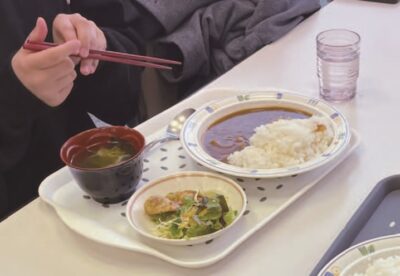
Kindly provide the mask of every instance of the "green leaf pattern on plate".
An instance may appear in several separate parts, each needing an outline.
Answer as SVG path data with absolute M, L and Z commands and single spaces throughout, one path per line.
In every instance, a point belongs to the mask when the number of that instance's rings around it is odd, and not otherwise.
M 374 244 L 373 246 L 372 244 L 368 246 L 364 246 L 358 247 L 358 249 L 362 256 L 365 256 L 374 252 L 375 252 Z

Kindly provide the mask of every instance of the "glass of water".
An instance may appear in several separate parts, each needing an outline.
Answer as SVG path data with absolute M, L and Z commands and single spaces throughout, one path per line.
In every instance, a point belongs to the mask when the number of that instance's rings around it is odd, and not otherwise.
M 357 81 L 359 74 L 360 36 L 355 32 L 344 29 L 334 29 L 324 31 L 318 34 L 316 39 L 317 45 L 317 67 L 320 91 L 320 95 L 323 99 L 334 102 L 341 102 L 349 100 L 355 96 L 357 88 Z

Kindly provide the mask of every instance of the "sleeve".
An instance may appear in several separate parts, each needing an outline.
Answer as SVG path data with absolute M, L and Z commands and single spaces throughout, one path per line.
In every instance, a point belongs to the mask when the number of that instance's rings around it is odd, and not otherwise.
M 16 164 L 20 159 L 29 145 L 31 130 L 35 118 L 45 111 L 50 108 L 38 99 L 28 90 L 23 86 L 14 73 L 11 66 L 11 61 L 12 55 L 7 60 L 5 67 L 0 68 L 0 174 Z
M 0 222 L 5 218 L 8 213 L 8 197 L 6 196 L 7 194 L 7 187 L 0 171 Z
M 113 124 L 124 124 L 129 122 L 140 116 L 139 111 L 142 107 L 139 105 L 141 89 L 141 77 L 142 68 L 126 65 L 108 62 L 101 62 L 95 74 L 88 77 L 79 76 L 75 85 L 77 91 L 74 91 L 73 100 L 86 107 L 88 111 L 108 123 Z M 107 50 L 137 54 L 142 54 L 144 51 L 144 40 L 136 28 L 143 25 L 141 22 L 141 16 L 136 7 L 129 1 L 107 0 L 82 0 L 78 1 L 71 1 L 71 11 L 79 13 L 86 18 L 95 22 L 103 31 L 107 40 Z
M 95 73 L 89 76 L 85 76 L 79 75 L 75 82 L 73 91 L 68 102 L 76 108 L 81 108 L 110 124 L 119 125 L 125 124 L 133 120 L 140 115 L 138 102 L 141 91 L 141 69 L 137 67 L 121 64 L 101 61 Z M 139 53 L 138 48 L 133 45 L 129 47 L 124 44 L 123 37 L 117 32 L 111 30 L 103 29 L 107 39 L 108 49 L 113 51 L 133 53 Z
M 165 33 L 171 33 L 190 17 L 196 11 L 213 3 L 219 2 L 222 0 L 170 0 L 166 1 L 152 0 L 136 0 L 131 2 L 136 2 L 142 6 L 152 16 L 161 24 Z

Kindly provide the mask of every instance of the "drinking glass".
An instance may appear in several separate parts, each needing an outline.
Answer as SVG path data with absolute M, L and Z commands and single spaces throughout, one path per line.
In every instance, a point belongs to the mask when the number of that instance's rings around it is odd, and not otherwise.
M 360 42 L 360 37 L 356 32 L 344 29 L 331 29 L 319 33 L 316 38 L 317 46 L 317 70 L 319 81 L 320 96 L 326 100 L 334 102 L 341 102 L 349 100 L 355 96 L 357 88 L 357 81 L 359 74 Z

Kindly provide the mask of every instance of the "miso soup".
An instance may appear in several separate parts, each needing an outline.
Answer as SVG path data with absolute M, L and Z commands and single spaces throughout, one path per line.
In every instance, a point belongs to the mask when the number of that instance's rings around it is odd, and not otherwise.
M 116 165 L 129 159 L 135 155 L 136 151 L 135 147 L 130 143 L 128 141 L 116 138 L 111 138 L 104 142 L 91 145 L 78 152 L 72 157 L 71 161 L 72 165 L 83 168 L 102 168 Z

